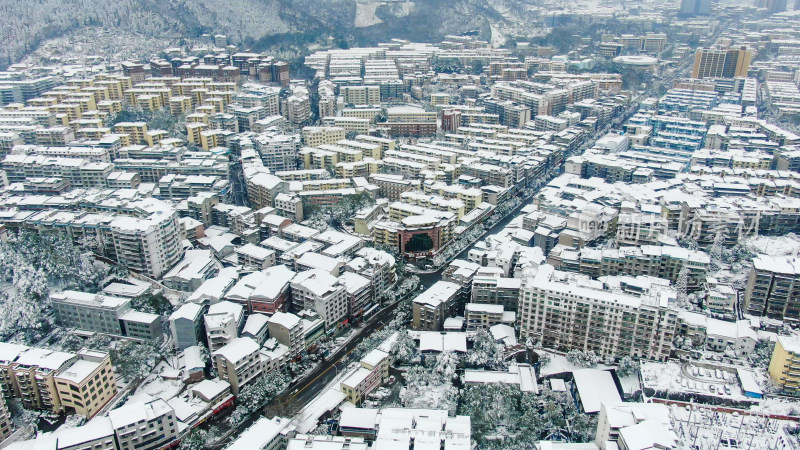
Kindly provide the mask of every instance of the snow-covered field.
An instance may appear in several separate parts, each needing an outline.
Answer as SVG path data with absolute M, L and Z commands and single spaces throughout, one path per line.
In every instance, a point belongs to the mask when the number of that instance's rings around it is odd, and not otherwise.
M 184 389 L 184 383 L 179 379 L 165 379 L 161 374 L 167 374 L 175 369 L 170 368 L 165 362 L 161 362 L 156 368 L 151 375 L 145 379 L 127 401 L 128 403 L 143 402 L 148 401 L 155 398 L 159 398 L 167 401 L 176 396 Z
M 743 244 L 754 252 L 774 256 L 797 256 L 800 251 L 800 237 L 794 234 L 788 234 L 781 236 L 759 236 L 749 237 L 743 240 Z

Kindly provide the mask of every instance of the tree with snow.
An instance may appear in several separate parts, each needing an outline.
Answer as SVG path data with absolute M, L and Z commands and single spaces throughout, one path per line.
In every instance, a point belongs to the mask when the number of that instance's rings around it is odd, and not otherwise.
M 237 406 L 227 420 L 231 426 L 235 425 L 246 419 L 249 415 L 261 409 L 270 401 L 287 387 L 289 383 L 289 378 L 285 373 L 276 370 L 258 378 L 241 389 L 237 397 Z
M 118 342 L 110 349 L 109 353 L 112 363 L 115 367 L 115 372 L 123 378 L 130 381 L 140 378 L 145 378 L 164 357 L 158 345 L 152 342 L 138 342 L 127 340 L 123 340 Z
M 455 359 L 453 354 L 446 354 L 437 358 L 433 367 L 413 366 L 405 375 L 406 385 L 400 396 L 403 406 L 407 408 L 446 409 L 453 415 L 456 410 L 458 395 L 458 390 L 452 383 L 455 373 Z
M 638 373 L 640 369 L 640 365 L 638 361 L 633 360 L 631 357 L 626 355 L 620 359 L 617 365 L 617 373 L 620 377 L 624 377 Z
M 775 345 L 775 342 L 768 339 L 759 339 L 756 343 L 754 350 L 750 353 L 748 357 L 751 367 L 758 368 L 766 370 L 769 366 Z
M 687 299 L 688 283 L 689 271 L 687 265 L 683 264 L 679 272 L 675 282 L 675 287 L 677 292 L 678 300 L 678 306 L 682 306 L 680 305 L 689 301 Z
M 420 357 L 416 343 L 406 331 L 402 330 L 398 332 L 398 338 L 392 349 L 395 359 L 395 361 L 401 364 L 408 364 L 417 363 L 420 361 Z
M 491 334 L 485 329 L 481 328 L 473 335 L 473 348 L 467 353 L 467 362 L 472 365 L 478 367 L 482 367 L 503 368 L 505 364 L 503 358 L 503 346 L 495 341 Z
M 456 353 L 451 351 L 443 351 L 436 357 L 434 369 L 441 377 L 443 381 L 452 381 L 456 375 L 456 370 L 458 363 L 458 357 Z
M 594 351 L 584 351 L 576 349 L 572 349 L 567 353 L 566 358 L 569 362 L 578 366 L 583 367 L 589 368 L 597 366 L 600 361 L 600 357 L 596 355 Z
M 709 251 L 710 262 L 709 267 L 709 272 L 712 273 L 719 271 L 721 267 L 722 262 L 723 250 L 723 232 L 721 229 L 717 229 L 714 240 Z
M 461 397 L 458 411 L 459 415 L 467 415 L 471 417 L 472 435 L 479 448 L 520 448 L 517 442 L 521 435 L 528 435 L 532 438 L 538 438 L 537 429 L 523 429 L 521 419 L 524 413 L 521 409 L 521 393 L 518 387 L 504 384 L 496 384 L 483 384 L 467 387 L 461 391 Z
M 172 305 L 166 297 L 160 291 L 155 293 L 151 293 L 143 294 L 132 299 L 130 304 L 131 308 L 142 312 L 159 315 L 167 315 L 171 313 L 173 309 Z

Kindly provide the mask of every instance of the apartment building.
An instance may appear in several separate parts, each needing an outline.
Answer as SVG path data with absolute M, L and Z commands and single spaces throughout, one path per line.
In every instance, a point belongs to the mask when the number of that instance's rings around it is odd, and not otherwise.
M 72 411 L 87 418 L 91 418 L 116 395 L 117 390 L 115 377 L 109 354 L 97 351 L 83 349 L 78 354 L 78 360 L 55 376 L 54 379 L 57 392 L 63 409 Z
M 312 269 L 297 274 L 291 283 L 293 303 L 295 309 L 306 309 L 314 311 L 324 320 L 326 329 L 338 329 L 347 317 L 348 313 L 348 301 L 345 287 L 339 283 L 337 277 L 322 269 Z
M 344 286 L 348 303 L 348 312 L 351 317 L 359 317 L 373 305 L 373 291 L 371 287 L 371 280 L 353 272 L 345 272 L 340 275 L 338 280 L 340 284 Z
M 0 348 L 0 373 L 4 397 L 19 397 L 26 408 L 47 410 L 57 412 L 68 410 L 90 418 L 116 394 L 115 376 L 108 355 L 98 351 L 82 350 L 77 354 L 28 347 L 20 345 L 1 343 Z
M 0 398 L 0 442 L 4 441 L 11 435 L 14 430 L 14 426 L 12 421 L 11 416 L 4 398 Z
M 69 290 L 50 294 L 50 301 L 55 314 L 56 322 L 63 326 L 77 328 L 84 330 L 114 335 L 123 335 L 120 319 L 130 308 L 130 299 L 106 296 L 101 294 L 93 294 Z
M 783 389 L 789 393 L 795 394 L 800 392 L 800 339 L 794 336 L 778 336 L 771 358 L 768 370 L 771 379 Z
M 33 178 L 62 178 L 70 182 L 73 187 L 80 188 L 105 187 L 109 176 L 114 168 L 113 164 L 105 162 L 93 162 L 86 159 L 40 155 L 36 154 L 31 155 L 21 154 L 9 154 L 2 160 L 2 168 L 6 173 L 9 183 L 21 183 Z
M 366 396 L 386 380 L 389 375 L 389 367 L 391 358 L 389 354 L 379 349 L 374 349 L 363 357 L 360 363 L 360 367 L 347 377 L 340 382 L 340 387 L 349 402 L 355 405 L 362 403 Z
M 385 292 L 395 283 L 396 279 L 395 267 L 396 262 L 393 256 L 386 252 L 369 247 L 364 247 L 356 251 L 355 257 L 346 264 L 343 269 L 346 272 L 354 272 L 369 280 L 373 298 L 377 298 L 381 294 Z
M 353 132 L 365 134 L 369 132 L 370 124 L 370 120 L 356 117 L 324 117 L 322 120 L 324 126 L 332 126 L 344 128 L 346 132 Z
M 169 316 L 170 329 L 174 344 L 179 351 L 196 345 L 202 341 L 203 327 L 203 317 L 204 307 L 200 304 L 188 302 L 182 305 Z
M 260 209 L 266 207 L 272 207 L 274 203 L 274 198 L 280 193 L 286 193 L 287 187 L 285 183 L 279 178 L 260 168 L 253 167 L 251 168 L 246 168 L 244 172 L 248 196 L 251 206 L 255 209 Z
M 320 127 L 303 127 L 302 131 L 303 145 L 310 147 L 317 147 L 324 144 L 333 145 L 340 141 L 345 139 L 346 131 L 343 127 L 329 126 L 322 126 Z
M 340 89 L 340 94 L 345 104 L 362 105 L 377 105 L 381 103 L 380 87 L 376 85 L 371 85 L 367 86 L 342 86 Z
M 280 450 L 286 448 L 289 439 L 293 438 L 296 433 L 295 428 L 290 419 L 275 416 L 272 420 L 265 417 L 258 418 L 258 420 L 236 437 L 230 445 L 225 448 L 225 450 Z
M 243 337 L 234 339 L 212 353 L 214 360 L 214 365 L 220 378 L 230 383 L 231 391 L 234 395 L 238 394 L 241 388 L 258 376 L 262 374 L 262 365 L 260 355 L 260 346 L 254 339 L 247 337 Z
M 497 324 L 507 325 L 513 328 L 516 321 L 516 314 L 512 311 L 505 311 L 502 305 L 494 304 L 468 303 L 465 306 L 466 331 L 474 331 L 478 329 L 487 329 Z
M 471 292 L 471 303 L 478 304 L 498 305 L 508 311 L 518 311 L 518 306 L 522 281 L 518 278 L 511 278 L 505 277 L 501 269 L 491 270 L 495 268 L 480 268 L 474 275 L 472 279 Z
M 712 48 L 703 48 L 696 51 L 692 74 L 692 78 L 725 78 L 746 77 L 749 67 L 752 54 L 745 46 L 740 48 L 728 48 L 724 49 Z
M 630 356 L 651 359 L 664 360 L 669 356 L 677 321 L 677 313 L 673 306 L 677 294 L 667 280 L 648 277 L 606 277 L 603 282 L 592 280 L 586 276 L 566 273 L 555 269 L 549 265 L 541 265 L 535 275 L 524 284 L 519 312 L 520 338 L 541 340 L 545 346 L 566 351 L 574 349 L 593 351 L 597 354 L 606 357 Z
M 225 299 L 245 306 L 248 313 L 258 312 L 270 315 L 280 311 L 284 311 L 288 308 L 291 297 L 290 284 L 296 273 L 284 265 L 276 265 L 262 271 L 254 272 L 243 277 L 225 294 Z
M 412 179 L 405 178 L 403 175 L 385 174 L 374 173 L 369 175 L 369 181 L 380 188 L 379 195 L 384 198 L 395 201 L 400 199 L 401 194 L 405 192 L 417 190 L 421 189 L 421 181 Z
M 59 352 L 46 349 L 29 348 L 19 354 L 19 355 L 11 364 L 10 369 L 13 373 L 14 387 L 7 390 L 18 392 L 23 404 L 26 408 L 58 412 L 62 410 L 62 406 L 55 382 L 55 376 L 71 366 L 77 359 L 77 355 L 71 353 Z
M 111 235 L 117 257 L 117 262 L 133 271 L 138 272 L 153 278 L 159 278 L 178 262 L 182 256 L 178 217 L 177 212 L 170 209 L 161 209 L 154 212 L 145 218 L 117 216 L 111 223 Z
M 759 255 L 753 259 L 745 291 L 744 308 L 750 314 L 794 322 L 800 321 L 800 264 L 790 258 Z
M 722 353 L 731 350 L 738 356 L 745 358 L 754 350 L 758 337 L 756 332 L 752 328 L 749 320 L 739 320 L 734 322 L 715 319 L 702 314 L 685 311 L 680 311 L 678 316 L 677 335 L 691 339 L 693 347 Z
M 458 284 L 445 281 L 439 281 L 413 299 L 413 308 L 412 327 L 417 330 L 436 331 L 440 331 L 446 318 L 456 315 L 457 301 L 461 288 Z
M 106 417 L 98 417 L 84 425 L 64 430 L 60 430 L 57 437 L 47 436 L 38 437 L 33 441 L 27 441 L 28 443 L 33 442 L 33 448 L 57 448 L 60 450 L 83 450 L 87 449 L 98 450 L 118 450 L 116 436 L 110 419 Z M 45 447 L 51 445 L 53 447 Z
M 244 308 L 242 305 L 228 301 L 223 301 L 210 306 L 208 311 L 204 316 L 204 320 L 209 350 L 213 352 L 234 340 L 239 336 L 239 332 L 244 324 Z
M 278 342 L 288 348 L 290 357 L 293 357 L 305 350 L 305 342 L 303 321 L 295 314 L 278 311 L 270 317 L 268 322 L 269 334 L 271 338 L 275 338 Z
M 276 262 L 275 251 L 253 244 L 248 243 L 243 246 L 236 249 L 235 253 L 238 257 L 239 264 L 246 268 L 262 270 L 275 265 Z
M 112 424 L 117 441 L 117 450 L 153 450 L 162 448 L 178 437 L 178 423 L 174 409 L 162 399 L 158 398 L 144 403 L 130 403 L 109 412 L 108 416 Z
M 639 247 L 622 247 L 615 249 L 582 248 L 578 252 L 560 245 L 554 248 L 548 256 L 548 262 L 559 270 L 584 274 L 594 278 L 611 275 L 649 276 L 667 279 L 675 284 L 684 266 L 687 270 L 687 289 L 692 290 L 700 289 L 705 282 L 710 259 L 708 254 L 699 250 L 690 250 L 679 247 L 643 245 Z

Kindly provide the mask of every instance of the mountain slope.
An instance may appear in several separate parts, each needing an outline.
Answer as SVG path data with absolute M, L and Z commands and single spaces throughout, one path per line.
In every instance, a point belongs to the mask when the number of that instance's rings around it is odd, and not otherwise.
M 18 61 L 45 40 L 64 35 L 86 26 L 97 26 L 161 38 L 197 37 L 204 33 L 220 33 L 228 35 L 231 42 L 265 51 L 286 41 L 286 35 L 307 44 L 330 35 L 356 45 L 375 43 L 396 37 L 424 41 L 435 41 L 448 34 L 479 31 L 484 38 L 488 38 L 490 25 L 524 23 L 532 18 L 526 17 L 524 0 L 422 0 L 401 2 L 388 0 L 183 0 L 31 0 L 27 2 L 0 2 L 0 12 L 6 19 L 0 23 L 0 38 L 5 45 L 0 50 L 0 63 L 5 64 Z M 359 8 L 370 17 L 356 25 L 356 13 Z

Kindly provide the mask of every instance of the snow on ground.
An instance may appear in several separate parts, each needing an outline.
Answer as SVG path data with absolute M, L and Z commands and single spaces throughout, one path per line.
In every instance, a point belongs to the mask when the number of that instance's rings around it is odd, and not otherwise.
M 541 353 L 546 353 L 550 356 L 550 360 L 545 366 L 540 369 L 539 377 L 545 377 L 561 373 L 570 372 L 577 370 L 584 369 L 584 367 L 569 362 L 565 356 L 547 352 L 537 351 Z M 612 366 L 599 365 L 594 368 L 601 370 L 609 369 Z
M 774 397 L 766 397 L 760 401 L 760 403 L 751 407 L 751 410 L 769 414 L 786 415 L 795 416 L 800 415 L 800 405 L 796 402 L 791 401 L 787 399 Z
M 679 385 L 677 388 L 674 384 L 674 380 L 680 376 L 680 366 L 676 364 L 662 363 L 651 363 L 647 362 L 642 364 L 641 369 L 641 375 L 644 386 L 655 390 L 668 391 L 673 390 L 677 391 L 681 389 Z
M 162 361 L 156 368 L 139 386 L 126 403 L 147 401 L 154 398 L 159 398 L 167 401 L 176 396 L 184 389 L 184 383 L 179 379 L 168 379 L 163 377 L 164 374 L 173 375 L 174 370 Z
M 507 40 L 498 27 L 493 24 L 490 24 L 491 36 L 491 44 L 493 48 L 498 48 L 506 44 Z
M 756 253 L 765 254 L 773 256 L 797 256 L 800 251 L 800 237 L 790 232 L 790 234 L 779 236 L 757 236 L 749 237 L 743 240 L 743 244 Z
M 641 389 L 641 384 L 637 373 L 634 373 L 624 377 L 619 377 L 623 392 L 626 396 L 631 396 L 637 391 Z
M 384 22 L 375 13 L 380 4 L 376 2 L 368 2 L 358 1 L 356 4 L 356 12 L 354 22 L 354 27 L 361 28 L 379 24 Z
M 699 395 L 722 398 L 737 401 L 744 401 L 753 400 L 744 395 L 735 372 L 731 371 L 710 369 L 689 364 L 685 365 L 675 362 L 660 363 L 654 362 L 643 362 L 641 368 L 642 380 L 645 387 L 660 391 L 679 393 L 695 393 Z

